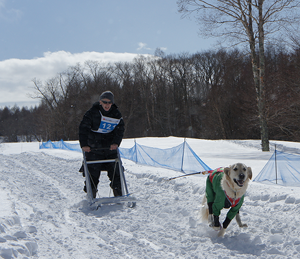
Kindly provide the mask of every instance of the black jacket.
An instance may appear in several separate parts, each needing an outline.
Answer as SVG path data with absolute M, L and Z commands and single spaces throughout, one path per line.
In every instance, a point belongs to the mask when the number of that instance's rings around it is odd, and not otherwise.
M 93 104 L 91 109 L 86 112 L 79 126 L 79 141 L 81 147 L 85 146 L 89 146 L 92 148 L 109 148 L 111 144 L 116 144 L 119 146 L 122 140 L 124 133 L 124 122 L 121 114 L 118 108 L 115 104 L 112 105 L 110 110 L 107 112 L 103 109 L 99 102 Z M 119 122 L 111 132 L 107 133 L 102 133 L 96 132 L 99 128 L 102 116 L 106 116 L 107 117 L 121 120 Z

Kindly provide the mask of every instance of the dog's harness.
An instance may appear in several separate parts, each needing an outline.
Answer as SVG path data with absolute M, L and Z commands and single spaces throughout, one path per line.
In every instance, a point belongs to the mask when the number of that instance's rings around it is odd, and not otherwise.
M 224 192 L 226 196 L 226 197 L 230 203 L 232 208 L 233 207 L 234 207 L 240 202 L 241 198 L 236 199 L 234 198 L 229 197 L 224 189 Z
M 221 173 L 224 172 L 224 168 L 222 167 L 218 168 L 217 169 L 208 171 L 207 173 L 209 173 L 209 178 L 211 182 L 212 183 L 213 183 L 213 179 L 214 177 L 217 173 Z
M 223 173 L 224 172 L 224 168 L 222 167 L 218 168 L 217 169 L 208 171 L 209 175 L 210 176 L 208 176 L 211 183 L 213 183 L 213 180 L 214 176 L 220 173 Z M 237 199 L 229 197 L 226 192 L 227 191 L 223 190 L 226 197 L 230 204 L 230 207 L 234 207 L 240 202 L 241 198 L 241 197 Z

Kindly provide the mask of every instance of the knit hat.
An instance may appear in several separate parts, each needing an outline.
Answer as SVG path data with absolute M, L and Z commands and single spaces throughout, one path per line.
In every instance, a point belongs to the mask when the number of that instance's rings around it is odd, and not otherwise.
M 113 103 L 114 103 L 114 96 L 112 92 L 110 91 L 106 91 L 104 92 L 100 95 L 99 100 L 108 99 Z

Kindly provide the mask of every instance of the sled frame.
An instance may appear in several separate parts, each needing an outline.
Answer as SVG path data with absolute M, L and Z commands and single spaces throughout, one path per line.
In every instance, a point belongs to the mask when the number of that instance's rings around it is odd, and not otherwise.
M 117 158 L 113 159 L 99 160 L 88 161 L 86 160 L 85 151 L 82 150 L 83 154 L 83 163 L 85 175 L 86 184 L 87 196 L 88 201 L 90 204 L 90 206 L 94 206 L 97 208 L 102 206 L 100 205 L 109 204 L 116 204 L 127 203 L 128 208 L 129 207 L 134 207 L 136 204 L 136 199 L 129 194 L 126 181 L 124 172 L 120 156 L 119 149 L 117 149 Z M 113 162 L 119 167 L 120 177 L 121 184 L 122 196 L 114 197 L 107 197 L 93 198 L 92 191 L 91 179 L 89 170 L 88 169 L 88 164 L 105 163 L 110 163 Z

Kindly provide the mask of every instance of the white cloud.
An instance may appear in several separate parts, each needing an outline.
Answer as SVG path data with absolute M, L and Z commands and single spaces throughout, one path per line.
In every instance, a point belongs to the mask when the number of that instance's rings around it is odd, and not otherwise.
M 147 49 L 145 50 L 151 50 L 151 48 L 147 48 L 147 46 L 146 48 L 147 44 L 142 42 L 139 42 L 138 44 L 139 48 L 138 46 L 137 50 Z
M 61 51 L 56 52 L 46 52 L 43 57 L 33 58 L 35 59 L 11 59 L 0 61 L 0 105 L 4 103 L 13 103 L 11 106 L 15 103 L 19 106 L 23 106 L 25 102 L 31 103 L 29 106 L 33 104 L 33 99 L 29 96 L 34 94 L 34 85 L 32 81 L 35 78 L 42 81 L 48 80 L 54 77 L 59 73 L 64 72 L 68 67 L 73 66 L 79 63 L 82 64 L 86 61 L 91 60 L 103 63 L 110 63 L 131 61 L 138 56 L 138 54 L 126 53 L 118 53 L 106 52 L 102 53 L 96 52 L 86 52 L 73 54 L 69 52 Z M 35 101 L 36 105 L 38 102 L 36 99 Z

